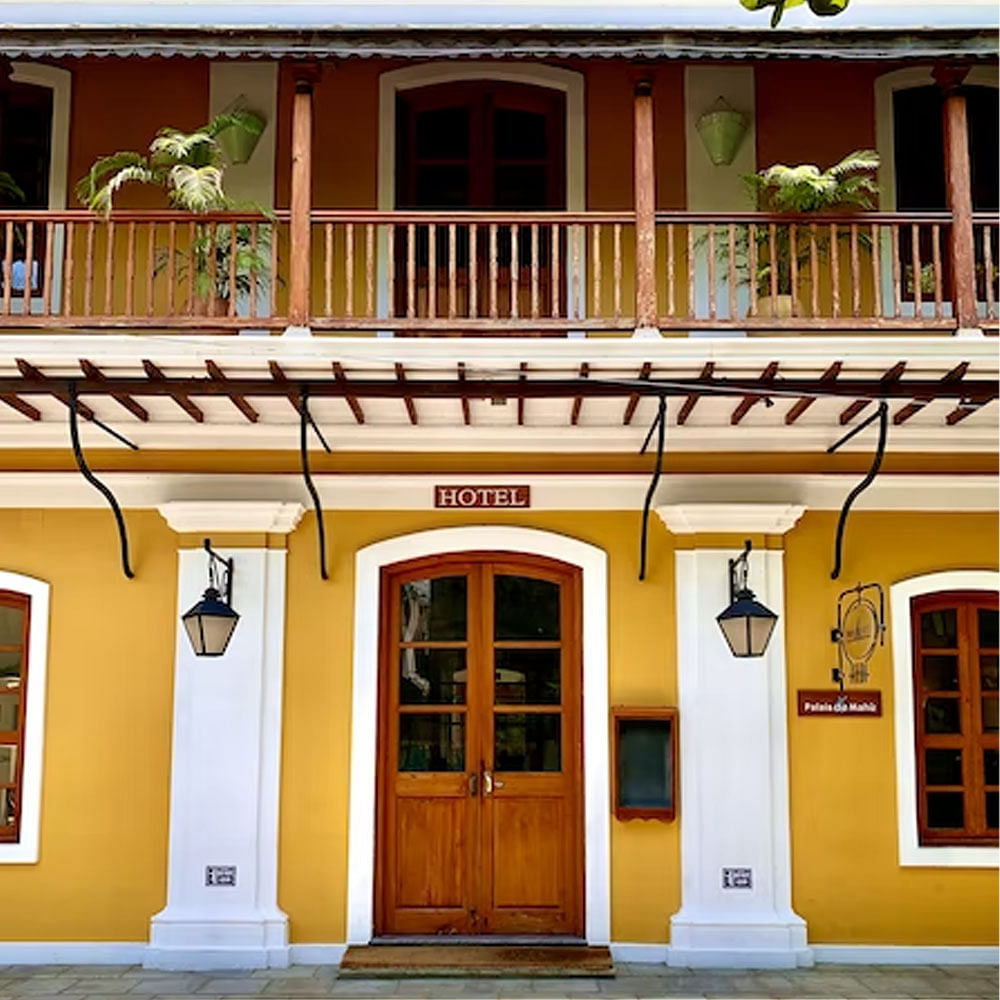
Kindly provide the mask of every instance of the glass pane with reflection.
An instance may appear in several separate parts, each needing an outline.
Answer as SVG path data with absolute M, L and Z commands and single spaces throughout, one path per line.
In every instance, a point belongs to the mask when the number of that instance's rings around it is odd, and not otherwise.
M 996 732 L 1000 731 L 1000 704 L 996 697 L 983 698 L 982 705 L 982 727 L 984 732 Z
M 928 792 L 927 797 L 927 827 L 938 829 L 960 829 L 964 827 L 964 795 L 960 792 Z
M 22 609 L 0 605 L 0 646 L 19 646 L 23 644 L 24 613 Z
M 454 576 L 409 581 L 400 587 L 401 615 L 400 640 L 405 642 L 436 641 L 465 641 L 467 629 L 467 579 L 463 576 Z
M 925 753 L 925 762 L 926 784 L 931 785 L 962 785 L 962 751 L 957 749 L 927 749 Z
M 928 698 L 925 707 L 925 730 L 929 733 L 961 733 L 960 708 L 958 698 Z
M 559 649 L 534 650 L 512 649 L 496 649 L 495 654 L 494 688 L 495 694 L 495 704 L 559 704 L 561 699 L 560 669 L 561 653 Z
M 521 576 L 497 575 L 494 579 L 495 639 L 503 641 L 559 640 L 560 635 L 560 587 L 558 583 Z
M 425 714 L 399 714 L 399 771 L 435 772 L 464 771 L 465 753 L 465 715 L 460 713 L 429 713 Z
M 984 774 L 984 780 L 986 785 L 995 785 L 1000 784 L 1000 752 L 996 749 L 985 749 L 983 752 Z
M 1000 620 L 1000 612 L 995 609 L 988 609 L 980 608 L 977 613 L 979 646 L 984 648 L 997 649 L 999 644 L 998 635 Z
M 16 821 L 16 791 L 12 788 L 0 789 L 0 826 L 11 826 Z
M 920 623 L 921 645 L 926 648 L 957 648 L 957 613 L 954 608 L 936 610 L 922 613 L 920 617 Z
M 20 705 L 20 693 L 16 691 L 8 691 L 0 690 L 0 732 L 13 732 L 19 729 Z
M 518 714 L 496 713 L 495 721 L 494 769 L 500 771 L 557 772 L 561 767 L 561 753 L 560 749 L 561 719 L 560 714 Z
M 987 791 L 985 795 L 986 819 L 986 826 L 990 829 L 996 829 L 998 826 L 998 792 L 994 791 Z
M 947 655 L 924 655 L 922 659 L 922 685 L 924 690 L 959 690 L 958 660 L 957 656 Z
M 998 668 L 998 654 L 986 654 L 980 656 L 980 673 L 981 689 L 984 691 L 997 691 L 1000 671 Z
M 465 704 L 467 677 L 465 649 L 421 649 L 407 648 L 400 650 L 400 679 L 399 696 L 401 704 Z
M 17 769 L 17 746 L 3 745 L 0 748 L 0 784 L 12 784 L 16 781 Z

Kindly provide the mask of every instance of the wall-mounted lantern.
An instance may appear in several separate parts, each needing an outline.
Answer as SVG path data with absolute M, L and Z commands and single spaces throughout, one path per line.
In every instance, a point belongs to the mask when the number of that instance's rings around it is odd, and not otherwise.
M 711 108 L 700 116 L 695 123 L 705 149 L 712 163 L 717 166 L 732 164 L 749 127 L 749 116 L 731 107 L 721 96 Z
M 209 539 L 204 539 L 204 547 L 209 556 L 208 573 L 208 586 L 200 600 L 182 616 L 182 622 L 190 640 L 196 656 L 220 656 L 225 652 L 240 616 L 231 608 L 233 568 L 233 559 L 224 559 L 212 550 Z
M 717 621 L 733 656 L 742 658 L 762 656 L 765 652 L 777 621 L 777 615 L 755 600 L 754 595 L 747 586 L 748 572 L 748 557 L 752 547 L 751 541 L 746 539 L 744 551 L 735 559 L 729 560 L 730 606 L 717 616 Z

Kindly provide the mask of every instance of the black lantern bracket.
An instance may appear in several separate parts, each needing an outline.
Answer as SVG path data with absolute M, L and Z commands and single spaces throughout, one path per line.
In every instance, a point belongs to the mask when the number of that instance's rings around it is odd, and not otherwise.
M 754 597 L 748 586 L 749 568 L 749 555 L 752 550 L 752 543 L 750 539 L 745 539 L 744 549 L 738 557 L 728 560 L 729 572 L 729 596 L 730 604 L 734 604 L 741 597 Z
M 232 592 L 234 568 L 234 561 L 231 557 L 227 559 L 221 556 L 212 549 L 210 538 L 205 538 L 203 544 L 209 558 L 208 569 L 208 589 L 216 592 L 227 606 L 232 606 Z

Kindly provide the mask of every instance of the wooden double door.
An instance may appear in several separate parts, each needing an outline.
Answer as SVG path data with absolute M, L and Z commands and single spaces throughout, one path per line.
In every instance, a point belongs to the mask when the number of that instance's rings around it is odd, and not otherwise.
M 551 560 L 494 553 L 471 553 L 417 561 L 388 568 L 383 574 L 376 900 L 377 935 L 583 935 L 583 881 L 580 574 L 576 568 Z

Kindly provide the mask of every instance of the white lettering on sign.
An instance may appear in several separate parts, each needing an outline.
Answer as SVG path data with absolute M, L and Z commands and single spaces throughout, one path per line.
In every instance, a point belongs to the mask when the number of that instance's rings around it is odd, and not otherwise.
M 873 691 L 864 693 L 849 691 L 842 692 L 834 691 L 809 691 L 799 690 L 798 695 L 798 712 L 799 716 L 818 715 L 840 717 L 861 716 L 878 717 L 882 715 L 881 691 Z
M 435 486 L 435 508 L 530 508 L 530 487 L 526 485 L 504 486 L 473 486 L 458 485 L 454 486 Z

